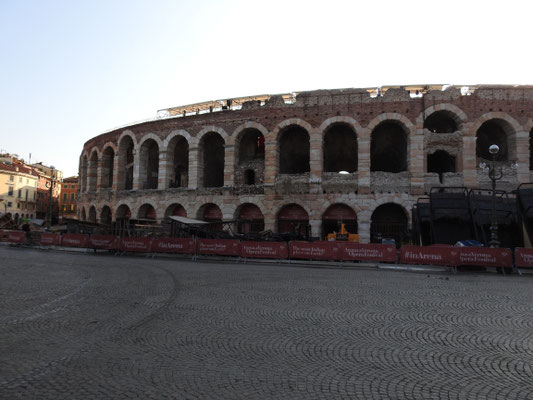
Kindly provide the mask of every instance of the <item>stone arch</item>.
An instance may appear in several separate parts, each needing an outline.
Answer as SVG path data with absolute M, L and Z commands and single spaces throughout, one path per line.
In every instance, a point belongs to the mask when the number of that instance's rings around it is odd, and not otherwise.
M 328 124 L 321 124 L 326 127 L 322 131 L 322 136 L 323 172 L 335 172 L 346 171 L 350 173 L 354 172 L 358 170 L 358 137 L 357 132 L 352 121 L 346 122 L 347 117 L 333 117 Z
M 174 216 L 178 216 L 187 217 L 187 211 L 183 205 L 179 203 L 173 203 L 169 205 L 168 205 L 165 210 L 164 217 Z
M 299 118 L 291 118 L 281 122 L 277 125 L 274 128 L 269 134 L 266 139 L 269 141 L 279 141 L 279 136 L 282 131 L 286 128 L 292 125 L 299 126 L 304 129 L 308 132 L 310 136 L 313 131 L 311 124 L 304 120 Z
M 212 131 L 202 133 L 198 147 L 198 181 L 201 187 L 220 187 L 224 186 L 225 154 L 225 138 L 218 132 Z
M 121 202 L 117 207 L 115 211 L 115 220 L 122 219 L 127 219 L 131 218 L 132 214 L 132 209 L 131 205 L 126 202 Z
M 157 220 L 157 213 L 156 208 L 152 202 L 150 201 L 146 201 L 138 208 L 137 213 L 137 219 Z
M 348 232 L 354 234 L 358 233 L 357 213 L 354 209 L 345 203 L 340 202 L 338 203 L 334 203 L 328 206 L 322 213 L 322 237 L 326 238 L 329 233 L 340 230 L 340 224 L 343 223 Z
M 97 176 L 99 159 L 100 159 L 98 148 L 94 147 L 90 152 L 90 155 L 88 160 L 87 179 L 87 192 L 93 192 L 97 190 Z
M 393 173 L 407 171 L 409 166 L 409 131 L 401 120 L 397 119 L 384 119 L 373 127 L 370 136 L 370 171 L 379 171 Z
M 235 185 L 253 185 L 264 183 L 265 162 L 265 137 L 268 132 L 262 125 L 255 123 L 247 123 L 242 125 L 234 131 L 235 136 L 230 137 L 234 144 L 234 157 Z
M 166 174 L 169 179 L 168 186 L 172 188 L 187 187 L 189 180 L 189 167 L 190 135 L 185 131 L 175 131 L 164 141 L 164 146 L 167 156 L 167 169 Z
M 463 130 L 463 124 L 469 120 L 465 112 L 458 107 L 452 104 L 446 103 L 440 103 L 431 106 L 427 108 L 419 114 L 416 121 L 416 125 L 418 129 L 423 129 L 424 125 L 424 121 L 433 114 L 437 112 L 444 112 L 448 115 L 454 120 L 457 125 L 457 130 Z
M 188 131 L 181 129 L 177 130 L 174 130 L 169 133 L 163 141 L 161 146 L 163 151 L 169 151 L 169 143 L 175 138 L 179 136 L 184 138 L 187 142 L 187 143 L 191 143 L 192 137 Z
M 96 223 L 97 221 L 97 216 L 96 209 L 95 205 L 91 205 L 89 209 L 88 216 L 88 221 L 91 222 Z
M 366 128 L 368 132 L 372 132 L 377 126 L 383 122 L 388 121 L 392 121 L 397 123 L 401 125 L 406 133 L 410 136 L 416 134 L 416 127 L 408 118 L 401 114 L 397 113 L 382 113 L 374 118 L 370 121 Z
M 310 235 L 311 228 L 309 222 L 311 218 L 307 210 L 299 204 L 295 202 L 291 202 L 283 205 L 276 211 L 276 218 L 277 232 L 283 234 L 288 234 L 306 237 Z
M 476 157 L 481 158 L 488 159 L 492 158 L 488 152 L 488 147 L 492 144 L 496 144 L 500 146 L 500 151 L 496 156 L 496 160 L 504 161 L 515 160 L 517 156 L 517 134 L 523 130 L 520 124 L 513 118 L 507 114 L 502 112 L 490 112 L 481 116 L 474 122 L 468 136 L 476 136 Z
M 200 143 L 204 135 L 209 134 L 207 133 L 213 132 L 217 133 L 221 136 L 224 141 L 225 145 L 229 140 L 229 136 L 223 128 L 213 125 L 209 125 L 211 126 L 206 126 L 197 133 L 195 137 L 197 141 L 197 143 Z
M 101 155 L 101 188 L 111 188 L 113 185 L 114 169 L 114 165 L 116 153 L 116 147 L 113 143 L 107 142 L 103 147 Z
M 105 203 L 102 207 L 100 214 L 100 223 L 103 224 L 110 225 L 112 222 L 112 211 L 110 206 L 106 204 Z
M 237 228 L 238 233 L 242 234 L 249 233 L 260 232 L 264 230 L 264 214 L 258 205 L 250 202 L 246 202 L 239 205 L 235 210 L 234 215 L 234 219 L 238 219 Z
M 87 184 L 88 162 L 88 155 L 85 151 L 84 153 L 80 159 L 80 192 L 85 193 L 83 192 L 87 192 Z
M 133 190 L 133 177 L 135 158 L 137 143 L 135 137 L 132 133 L 125 131 L 118 140 L 116 156 L 118 158 L 117 179 L 117 186 L 118 190 Z
M 268 129 L 261 124 L 254 122 L 249 121 L 242 124 L 235 128 L 233 132 L 229 138 L 228 143 L 230 145 L 235 145 L 241 138 L 245 131 L 249 129 L 256 129 L 264 136 L 265 140 L 269 134 Z
M 139 155 L 139 171 L 140 189 L 158 189 L 159 169 L 159 161 L 161 145 L 161 141 L 159 139 L 155 139 L 153 134 L 149 134 L 144 136 L 138 147 Z
M 296 124 L 286 126 L 279 132 L 277 146 L 278 170 L 280 174 L 296 174 L 309 173 L 311 164 L 310 162 L 311 148 L 311 132 Z
M 371 224 L 370 228 L 371 238 L 371 242 L 375 243 L 379 243 L 382 238 L 394 238 L 398 247 L 403 243 L 408 241 L 408 230 L 410 217 L 405 207 L 397 202 L 383 201 L 374 208 L 371 214 L 370 220 Z

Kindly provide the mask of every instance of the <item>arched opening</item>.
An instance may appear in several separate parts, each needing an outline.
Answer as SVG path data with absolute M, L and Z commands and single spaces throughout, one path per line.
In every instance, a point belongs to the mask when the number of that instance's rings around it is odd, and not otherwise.
M 324 138 L 324 146 L 323 150 L 324 156 L 324 172 L 335 172 L 346 171 L 351 173 L 357 170 L 358 159 L 357 140 L 356 133 L 346 124 L 337 123 L 331 126 L 326 132 Z
M 86 211 L 84 207 L 83 206 L 81 212 L 80 217 L 81 221 L 85 221 L 87 220 L 86 215 Z
M 533 129 L 532 129 L 529 134 L 529 156 L 530 154 L 529 161 L 529 170 L 532 171 L 533 171 Z
M 443 174 L 447 172 L 456 172 L 456 158 L 443 150 L 438 150 L 431 154 L 428 154 L 427 159 L 427 169 L 429 173 L 435 173 L 439 174 L 439 179 L 440 183 L 443 183 Z
M 264 217 L 260 209 L 256 205 L 249 203 L 245 203 L 239 207 L 237 212 L 238 226 L 237 224 L 238 233 L 242 234 L 251 233 L 255 233 L 260 232 L 264 230 Z
M 289 204 L 282 207 L 279 212 L 277 217 L 278 233 L 295 235 L 305 237 L 310 237 L 310 232 L 309 217 L 306 211 L 300 206 L 296 204 Z
M 245 171 L 244 176 L 245 185 L 255 185 L 255 174 L 254 170 L 250 169 L 249 169 Z
M 399 124 L 392 122 L 383 122 L 374 129 L 371 136 L 371 171 L 378 171 L 394 173 L 402 172 L 407 170 L 407 135 Z
M 119 160 L 118 171 L 118 190 L 132 190 L 133 186 L 134 152 L 134 144 L 132 139 L 129 135 L 122 138 L 119 144 L 118 153 Z
M 265 140 L 263 134 L 259 130 L 255 129 L 246 129 L 238 143 L 239 165 L 247 161 L 258 159 L 264 159 L 265 153 Z
M 207 222 L 212 222 L 210 223 L 222 221 L 222 213 L 220 209 L 217 205 L 212 203 L 208 203 L 203 205 L 198 212 L 198 218 Z M 210 230 L 222 230 L 222 224 L 214 224 L 210 226 Z
M 281 132 L 279 142 L 280 174 L 298 174 L 310 172 L 310 140 L 308 132 L 303 128 L 293 124 Z
M 102 188 L 111 188 L 113 184 L 114 164 L 114 150 L 110 147 L 106 147 L 102 154 L 102 169 L 101 167 L 102 178 L 101 182 Z
M 147 139 L 142 145 L 140 149 L 140 180 L 142 189 L 158 189 L 159 164 L 159 147 L 156 141 L 152 139 Z
M 96 208 L 93 206 L 91 206 L 89 210 L 88 219 L 89 223 L 90 222 L 96 223 Z
M 139 219 L 156 220 L 156 211 L 152 205 L 150 204 L 143 204 L 139 209 L 137 217 Z
M 88 165 L 88 161 L 87 156 L 83 156 L 81 161 L 80 172 L 80 191 L 82 192 L 86 192 L 87 190 L 87 183 Z
M 341 224 L 345 225 L 346 230 L 350 233 L 354 234 L 358 233 L 357 215 L 353 209 L 344 204 L 333 204 L 325 211 L 322 217 L 322 234 L 323 238 L 326 238 L 328 234 L 335 232 L 339 232 L 341 228 Z
M 511 147 L 508 138 L 512 133 L 512 129 L 509 124 L 502 120 L 494 119 L 484 122 L 476 132 L 476 157 L 487 160 L 492 160 L 492 156 L 489 151 L 489 147 L 493 144 L 495 144 L 499 147 L 499 151 L 495 157 L 496 161 L 508 161 L 511 154 L 510 153 Z
M 239 185 L 243 184 L 248 185 L 262 184 L 264 175 L 265 145 L 265 140 L 263 135 L 259 130 L 251 128 L 243 131 L 239 136 L 240 137 L 236 142 L 236 152 L 238 155 L 235 173 L 235 184 Z M 253 180 L 250 179 L 251 174 L 253 171 Z
M 372 214 L 371 219 L 371 243 L 379 243 L 383 240 L 381 239 L 390 238 L 394 239 L 397 247 L 401 246 L 401 244 L 408 241 L 408 217 L 402 206 L 394 203 L 386 203 L 376 208 Z
M 165 217 L 174 216 L 176 216 L 187 217 L 187 213 L 184 207 L 180 204 L 175 203 L 177 204 L 172 204 L 166 208 L 165 213 Z
M 116 219 L 127 219 L 131 218 L 131 211 L 129 207 L 127 205 L 123 204 L 117 208 L 116 215 Z
M 103 206 L 100 217 L 100 223 L 103 224 L 110 225 L 112 222 L 112 213 L 110 207 L 106 205 L 107 206 Z
M 458 127 L 456 122 L 450 112 L 443 110 L 434 112 L 425 119 L 423 127 L 431 132 L 436 133 L 452 133 L 457 131 Z
M 97 178 L 98 156 L 97 152 L 93 151 L 91 154 L 89 161 L 88 176 L 88 191 L 92 192 L 96 190 Z
M 170 174 L 171 178 L 169 186 L 172 188 L 187 187 L 188 185 L 189 151 L 189 146 L 187 141 L 183 136 L 178 136 L 173 138 L 169 145 L 172 152 L 172 159 L 170 164 L 172 168 L 172 170 Z
M 199 164 L 201 167 L 202 187 L 222 187 L 224 184 L 225 143 L 223 138 L 216 132 L 209 132 L 202 137 L 199 148 Z

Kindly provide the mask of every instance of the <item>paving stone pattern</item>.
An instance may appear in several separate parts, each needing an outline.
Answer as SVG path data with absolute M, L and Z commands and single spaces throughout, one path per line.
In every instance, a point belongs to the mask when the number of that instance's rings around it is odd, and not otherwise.
M 286 265 L 253 265 L 194 262 L 181 259 L 157 259 L 44 251 L 0 246 L 0 399 L 424 399 L 533 399 L 533 276 L 502 276 L 494 274 L 472 274 L 446 275 L 378 270 L 304 268 Z

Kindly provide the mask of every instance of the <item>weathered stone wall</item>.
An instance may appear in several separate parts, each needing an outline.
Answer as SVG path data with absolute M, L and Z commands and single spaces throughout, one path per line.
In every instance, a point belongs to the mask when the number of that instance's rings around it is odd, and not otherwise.
M 93 138 L 86 142 L 81 155 L 79 213 L 87 215 L 93 206 L 98 220 L 104 206 L 109 206 L 114 217 L 119 206 L 127 205 L 135 217 L 142 204 L 150 204 L 155 208 L 158 220 L 162 218 L 167 208 L 180 203 L 191 217 L 195 218 L 201 206 L 207 203 L 217 203 L 225 218 L 234 218 L 239 205 L 251 203 L 260 207 L 265 219 L 265 229 L 275 229 L 276 215 L 285 204 L 296 203 L 307 211 L 315 237 L 320 235 L 321 216 L 331 204 L 340 203 L 350 206 L 356 212 L 362 241 L 370 240 L 371 213 L 380 205 L 390 202 L 399 204 L 407 210 L 433 186 L 490 187 L 487 172 L 480 169 L 476 151 L 476 132 L 484 122 L 492 120 L 503 121 L 507 126 L 510 160 L 502 167 L 505 178 L 498 182 L 498 189 L 513 190 L 520 183 L 530 181 L 532 175 L 529 170 L 529 136 L 533 126 L 533 87 L 482 86 L 469 89 L 449 87 L 445 90 L 431 90 L 417 96 L 401 88 L 392 88 L 373 97 L 366 89 L 323 90 L 299 93 L 294 104 L 284 104 L 282 97 L 273 97 L 262 106 L 257 102 L 246 104 L 240 109 L 156 120 L 128 126 Z M 400 173 L 370 172 L 370 149 L 373 130 L 383 121 L 398 123 L 406 133 L 408 170 Z M 342 123 L 351 127 L 357 137 L 358 161 L 357 171 L 347 175 L 323 172 L 323 134 L 332 123 Z M 294 175 L 279 175 L 279 137 L 281 130 L 295 124 L 308 132 L 310 139 L 310 173 Z M 202 172 L 198 149 L 202 137 L 209 132 L 216 132 L 224 140 L 224 185 L 220 188 L 201 188 Z M 183 137 L 189 145 L 188 188 L 169 189 L 168 163 L 171 139 L 177 136 Z M 158 185 L 156 190 L 141 190 L 140 147 L 149 137 L 156 142 L 160 151 Z M 257 129 L 265 138 L 265 160 L 239 165 L 235 151 L 240 133 L 247 129 Z M 427 156 L 438 150 L 443 150 L 456 157 L 456 173 L 445 172 L 441 184 L 437 174 L 427 173 Z M 450 134 L 433 133 L 424 128 L 424 120 L 433 113 L 444 110 L 452 115 L 458 123 L 458 131 Z M 129 136 L 134 144 L 133 190 L 123 191 L 124 167 L 119 161 L 125 157 L 120 151 L 119 140 Z M 249 166 L 256 171 L 256 186 L 243 186 L 243 173 Z M 114 150 L 113 168 L 101 166 L 102 154 L 108 146 Z M 105 170 L 113 170 L 113 188 L 103 190 Z

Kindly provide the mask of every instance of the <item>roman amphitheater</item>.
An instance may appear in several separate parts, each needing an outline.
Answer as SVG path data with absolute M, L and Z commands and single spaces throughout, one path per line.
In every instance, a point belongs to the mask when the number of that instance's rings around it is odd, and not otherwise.
M 488 149 L 492 143 L 501 147 L 495 161 L 503 166 L 504 178 L 498 182 L 498 189 L 512 191 L 521 183 L 532 181 L 530 142 L 533 125 L 533 86 L 474 86 L 412 85 L 414 86 L 326 90 L 219 100 L 160 110 L 154 120 L 132 124 L 97 136 L 85 142 L 80 159 L 80 188 L 78 219 L 108 224 L 122 218 L 161 220 L 170 214 L 208 221 L 238 220 L 240 232 L 271 230 L 279 233 L 297 230 L 322 238 L 343 221 L 350 232 L 358 232 L 362 243 L 372 242 L 383 236 L 408 238 L 412 206 L 433 187 L 463 186 L 469 188 L 489 188 L 490 182 L 485 166 L 491 158 Z

